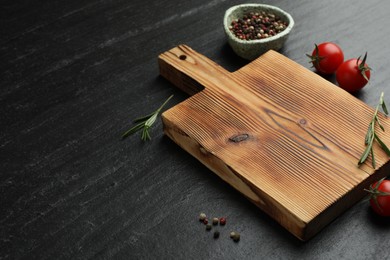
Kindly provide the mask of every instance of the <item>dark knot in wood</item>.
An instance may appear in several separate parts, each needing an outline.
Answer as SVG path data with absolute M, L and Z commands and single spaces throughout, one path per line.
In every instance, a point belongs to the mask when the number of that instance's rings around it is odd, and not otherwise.
M 304 125 L 306 125 L 307 122 L 306 119 L 302 118 L 301 120 L 300 118 L 299 124 Z
M 238 134 L 240 135 L 235 135 L 229 138 L 229 141 L 236 143 L 246 140 L 249 136 L 248 134 Z

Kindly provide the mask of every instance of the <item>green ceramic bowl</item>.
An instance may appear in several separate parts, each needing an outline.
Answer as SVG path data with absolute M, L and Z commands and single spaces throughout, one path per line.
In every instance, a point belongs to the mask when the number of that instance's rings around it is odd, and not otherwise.
M 253 60 L 269 50 L 278 50 L 282 48 L 288 37 L 294 25 L 294 21 L 290 14 L 277 7 L 263 4 L 241 4 L 229 8 L 225 13 L 223 24 L 225 33 L 229 44 L 237 55 L 248 60 Z M 287 28 L 283 31 L 273 36 L 264 39 L 248 40 L 242 40 L 236 37 L 229 29 L 232 21 L 236 19 L 241 18 L 247 13 L 252 12 L 260 12 L 264 11 L 268 13 L 272 13 L 279 17 L 288 24 Z

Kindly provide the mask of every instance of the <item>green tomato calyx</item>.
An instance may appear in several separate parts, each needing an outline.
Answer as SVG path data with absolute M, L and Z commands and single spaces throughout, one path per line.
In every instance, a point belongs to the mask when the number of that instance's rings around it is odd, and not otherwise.
M 356 63 L 357 67 L 361 74 L 368 83 L 369 80 L 366 74 L 366 70 L 367 71 L 373 70 L 366 64 L 367 55 L 367 51 L 361 61 L 359 63 L 361 56 L 358 57 Z

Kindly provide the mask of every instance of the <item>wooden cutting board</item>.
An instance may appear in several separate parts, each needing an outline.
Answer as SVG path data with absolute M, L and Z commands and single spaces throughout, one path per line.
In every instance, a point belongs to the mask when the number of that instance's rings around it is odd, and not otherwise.
M 389 174 L 389 159 L 377 144 L 374 148 L 377 165 L 377 170 L 372 168 L 370 159 L 358 168 L 357 163 L 365 147 L 364 138 L 374 110 L 350 94 L 316 74 L 275 51 L 270 51 L 237 71 L 231 73 L 187 46 L 181 45 L 161 54 L 159 60 L 160 74 L 192 97 L 162 113 L 162 118 L 166 135 L 236 189 L 302 241 L 309 239 L 344 211 L 366 195 L 364 189 L 371 183 Z M 390 135 L 377 131 L 385 144 L 390 145 Z M 390 131 L 390 120 L 380 115 L 383 126 Z

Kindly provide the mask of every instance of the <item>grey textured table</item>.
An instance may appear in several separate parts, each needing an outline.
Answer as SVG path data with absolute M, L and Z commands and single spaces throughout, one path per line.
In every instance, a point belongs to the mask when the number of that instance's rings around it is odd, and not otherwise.
M 172 0 L 147 1 L 101 0 L 34 1 L 2 0 L 0 7 L 0 76 L 0 259 L 297 259 L 390 259 L 390 219 L 377 217 L 370 209 L 367 201 L 363 200 L 344 213 L 308 242 L 299 241 L 196 160 L 181 149 L 163 134 L 160 120 L 151 131 L 152 141 L 143 143 L 137 135 L 121 141 L 121 134 L 131 126 L 131 120 L 152 111 L 170 95 L 175 94 L 167 108 L 182 101 L 188 97 L 158 75 L 157 55 L 183 42 L 232 72 L 247 63 L 235 55 L 227 44 L 222 28 L 224 10 L 240 1 L 211 0 L 188 1 Z M 387 92 L 386 98 L 390 103 L 390 48 L 390 1 L 313 1 L 265 1 L 291 13 L 297 24 L 281 53 L 310 69 L 305 53 L 311 52 L 314 44 L 326 41 L 337 42 L 344 50 L 347 59 L 368 53 L 368 63 L 373 69 L 370 84 L 355 96 L 371 106 L 375 106 L 381 90 Z M 213 216 L 227 216 L 228 224 L 219 228 L 221 235 L 216 241 L 196 219 L 201 211 Z M 229 231 L 241 232 L 241 241 L 235 244 L 229 237 Z M 334 83 L 334 76 L 327 78 Z

